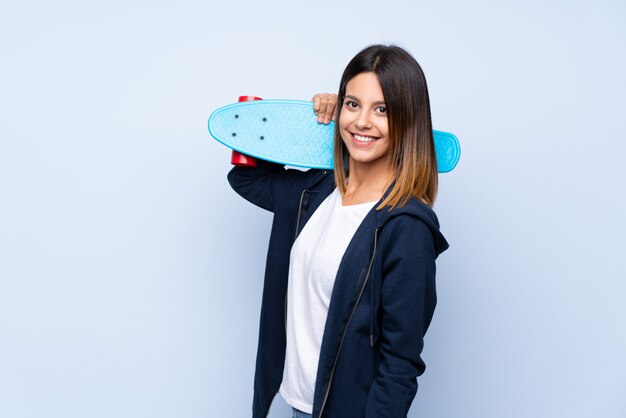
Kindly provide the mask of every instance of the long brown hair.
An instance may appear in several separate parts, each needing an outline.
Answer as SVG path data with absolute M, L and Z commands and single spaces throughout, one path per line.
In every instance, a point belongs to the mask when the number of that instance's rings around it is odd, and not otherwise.
M 380 210 L 387 206 L 391 208 L 404 206 L 412 196 L 425 204 L 432 207 L 437 194 L 438 176 L 428 91 L 425 77 L 421 68 L 411 54 L 398 46 L 372 45 L 359 52 L 349 63 L 343 73 L 338 94 L 338 109 L 337 122 L 340 118 L 346 91 L 346 85 L 355 76 L 364 72 L 373 72 L 377 77 L 382 89 L 387 111 L 390 145 L 388 152 L 395 180 L 392 188 L 376 210 Z M 348 151 L 340 135 L 339 123 L 336 123 L 334 137 L 334 173 L 336 185 L 343 196 L 346 190 Z

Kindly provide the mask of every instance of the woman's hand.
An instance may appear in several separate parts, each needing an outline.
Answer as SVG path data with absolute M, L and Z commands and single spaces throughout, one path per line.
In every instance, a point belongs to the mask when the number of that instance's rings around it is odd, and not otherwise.
M 314 111 L 317 116 L 318 123 L 329 124 L 331 120 L 336 120 L 337 100 L 337 94 L 325 93 L 323 94 L 315 94 L 312 99 L 314 106 Z

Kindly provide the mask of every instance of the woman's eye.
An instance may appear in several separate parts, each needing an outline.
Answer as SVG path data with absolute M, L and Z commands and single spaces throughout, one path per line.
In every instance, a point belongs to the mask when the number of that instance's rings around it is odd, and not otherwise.
M 381 106 L 377 108 L 377 111 L 380 113 L 386 113 L 387 109 L 385 108 L 387 107 Z
M 358 104 L 356 102 L 352 101 L 346 101 L 345 104 L 347 107 L 351 108 L 355 109 L 354 108 L 358 107 Z

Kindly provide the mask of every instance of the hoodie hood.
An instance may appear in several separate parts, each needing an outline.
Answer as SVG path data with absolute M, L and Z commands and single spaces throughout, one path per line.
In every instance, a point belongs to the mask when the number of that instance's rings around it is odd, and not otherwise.
M 381 228 L 391 219 L 398 216 L 410 216 L 418 218 L 427 225 L 433 237 L 436 254 L 438 255 L 445 251 L 450 246 L 440 231 L 440 227 L 439 222 L 435 213 L 430 207 L 420 202 L 416 199 L 411 199 L 402 207 L 398 207 L 391 209 L 386 208 L 376 212 L 377 222 L 378 227 Z M 389 193 L 390 188 L 385 195 Z

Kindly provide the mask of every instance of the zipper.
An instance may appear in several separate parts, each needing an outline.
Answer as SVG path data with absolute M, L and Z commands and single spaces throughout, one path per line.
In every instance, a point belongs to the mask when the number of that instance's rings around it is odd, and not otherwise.
M 377 243 L 378 227 L 376 227 L 374 235 L 374 246 L 372 256 L 368 268 L 366 276 L 362 285 L 356 302 L 351 312 L 341 337 L 339 347 L 332 367 L 328 385 L 322 404 L 318 418 L 322 418 L 323 411 L 329 394 L 332 381 L 338 358 L 340 354 L 343 343 L 345 337 L 345 333 L 350 323 L 352 317 L 357 308 L 368 281 L 372 266 L 375 258 L 377 247 Z
M 299 207 L 294 234 L 294 243 L 296 239 L 298 234 L 299 225 L 301 217 L 302 208 L 305 194 L 308 190 L 304 189 L 301 194 L 301 195 L 299 203 Z M 285 329 L 286 334 L 287 332 L 287 300 L 288 294 L 286 291 L 285 298 L 284 307 Z
M 308 190 L 304 189 L 301 194 L 300 200 L 299 203 L 299 208 L 296 222 L 296 226 L 294 234 L 294 243 L 296 239 L 298 234 L 299 224 L 300 222 L 302 209 L 304 197 L 307 191 Z

